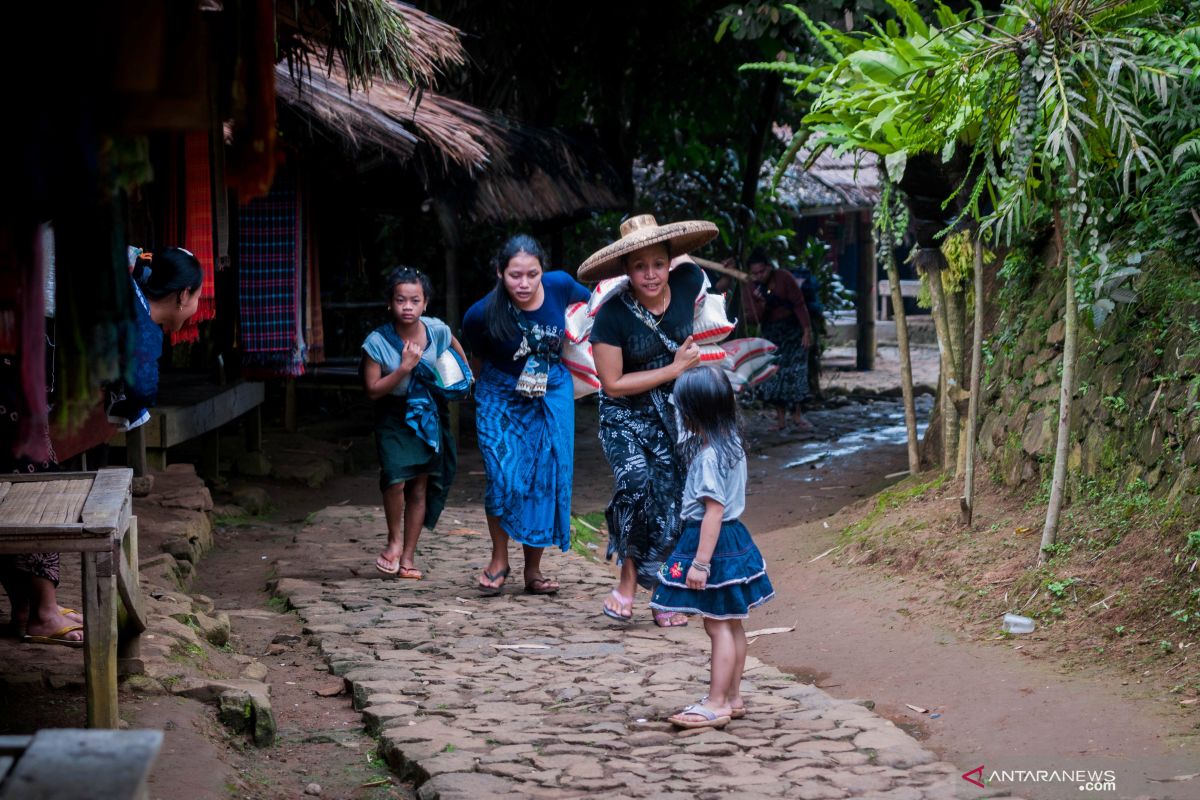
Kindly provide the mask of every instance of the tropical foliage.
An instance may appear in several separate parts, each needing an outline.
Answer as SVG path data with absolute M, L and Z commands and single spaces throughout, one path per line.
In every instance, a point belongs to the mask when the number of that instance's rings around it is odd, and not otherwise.
M 822 46 L 825 58 L 753 64 L 746 68 L 779 72 L 808 105 L 803 126 L 787 152 L 870 151 L 883 157 L 889 179 L 902 184 L 907 166 L 917 157 L 946 169 L 956 180 L 940 202 L 946 213 L 942 234 L 966 226 L 996 246 L 1016 245 L 1052 222 L 1058 260 L 1067 285 L 1066 326 L 1055 472 L 1042 549 L 1053 543 L 1061 501 L 1072 399 L 1077 315 L 1100 326 L 1119 303 L 1135 299 L 1128 285 L 1147 249 L 1165 247 L 1195 250 L 1200 234 L 1200 78 L 1200 28 L 1195 4 L 1157 0 L 1015 0 L 988 14 L 979 5 L 958 14 L 940 3 L 928 21 L 910 0 L 889 0 L 897 18 L 852 32 L 810 20 L 799 8 L 790 7 Z M 944 350 L 954 345 L 939 327 Z M 1118 236 L 1123 258 L 1113 257 Z

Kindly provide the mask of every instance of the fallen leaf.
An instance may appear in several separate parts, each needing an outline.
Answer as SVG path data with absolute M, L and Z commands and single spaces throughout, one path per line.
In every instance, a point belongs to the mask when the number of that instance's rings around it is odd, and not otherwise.
M 840 545 L 832 547 L 815 557 L 811 559 L 808 563 L 812 563 L 823 558 L 839 549 Z
M 1149 780 L 1162 783 L 1169 782 L 1186 782 L 1200 776 L 1200 772 L 1188 774 L 1178 775 L 1167 778 L 1149 778 Z
M 795 630 L 795 626 L 789 627 L 778 627 L 761 629 L 744 633 L 746 637 L 753 637 L 791 632 Z
M 1194 705 L 1199 702 L 1200 702 L 1200 698 L 1190 698 L 1192 699 L 1184 700 L 1180 701 L 1180 705 L 1187 706 Z
M 928 713 L 928 709 L 910 704 L 905 703 L 906 707 L 914 711 L 915 712 L 923 714 Z
M 448 530 L 446 534 L 453 535 L 480 535 L 480 531 L 475 529 L 463 527 L 459 527 Z
M 360 784 L 360 788 L 373 788 L 391 785 L 392 781 L 389 777 L 374 781 Z
M 339 680 L 335 683 L 331 683 L 321 686 L 314 690 L 315 694 L 321 697 L 332 697 L 341 694 L 345 691 L 345 686 L 344 682 Z
M 1018 535 L 1025 535 L 1033 531 L 1032 527 L 1021 526 L 1014 529 L 1014 533 Z
M 506 650 L 511 650 L 532 649 L 537 650 L 550 649 L 550 646 L 542 644 L 514 644 L 510 645 L 500 644 L 493 644 L 492 646 L 497 649 Z

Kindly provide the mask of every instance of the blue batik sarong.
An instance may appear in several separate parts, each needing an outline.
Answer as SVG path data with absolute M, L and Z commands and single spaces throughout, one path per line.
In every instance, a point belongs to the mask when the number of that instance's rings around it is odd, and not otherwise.
M 574 404 L 573 383 L 569 372 L 559 363 L 549 368 L 546 395 L 538 397 L 528 397 L 516 392 L 517 378 L 486 364 L 476 384 L 477 432 L 487 477 L 485 512 L 498 518 L 503 529 L 514 540 L 531 547 L 555 546 L 566 552 L 570 546 L 570 519 L 574 445 Z

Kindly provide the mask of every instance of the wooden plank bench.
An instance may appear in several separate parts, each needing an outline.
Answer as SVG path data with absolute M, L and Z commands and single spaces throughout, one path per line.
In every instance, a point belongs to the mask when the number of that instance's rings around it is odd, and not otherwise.
M 882 320 L 888 320 L 888 304 L 892 300 L 890 282 L 887 278 L 878 281 L 877 285 L 879 308 L 878 318 Z M 899 280 L 901 298 L 918 298 L 920 287 L 920 280 Z
M 146 424 L 127 433 L 116 434 L 110 441 L 111 446 L 126 446 L 130 465 L 137 475 L 144 474 L 148 466 L 160 470 L 167 466 L 167 449 L 198 437 L 203 438 L 203 454 L 198 473 L 207 480 L 216 478 L 219 471 L 219 428 L 247 414 L 246 445 L 248 451 L 255 452 L 261 449 L 261 407 L 265 397 L 264 383 L 239 381 L 225 386 L 185 379 L 167 380 L 164 375 L 164 384 L 160 392 L 161 404 L 150 410 L 151 418 Z
M 84 665 L 86 685 L 87 725 L 94 728 L 118 728 L 117 699 L 118 657 L 137 658 L 140 634 L 147 628 L 138 579 L 137 524 L 132 512 L 132 469 L 114 468 L 90 472 L 0 475 L 0 554 L 43 552 L 81 552 L 84 626 Z M 118 597 L 125 610 L 122 630 L 118 630 Z
M 146 783 L 153 761 L 161 747 L 163 733 L 156 730 L 108 731 L 65 729 L 46 729 L 33 736 L 0 736 L 0 800 L 78 800 L 82 798 L 103 798 L 107 800 L 144 800 L 148 797 Z

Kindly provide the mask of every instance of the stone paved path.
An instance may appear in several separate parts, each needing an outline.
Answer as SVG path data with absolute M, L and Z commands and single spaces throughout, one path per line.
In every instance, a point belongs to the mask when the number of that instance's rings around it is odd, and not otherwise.
M 750 657 L 743 690 L 749 714 L 720 730 L 677 732 L 660 720 L 706 693 L 707 639 L 699 625 L 663 631 L 653 626 L 642 593 L 635 607 L 635 624 L 624 626 L 599 615 L 601 599 L 611 586 L 611 569 L 573 554 L 546 554 L 546 568 L 565 588 L 555 597 L 525 595 L 516 569 L 502 597 L 483 598 L 473 588 L 489 549 L 481 512 L 447 508 L 439 533 L 424 535 L 417 561 L 427 576 L 421 581 L 380 579 L 371 564 L 382 540 L 382 512 L 375 508 L 347 506 L 324 509 L 298 534 L 289 554 L 279 561 L 276 592 L 294 607 L 335 673 L 344 677 L 369 729 L 380 736 L 382 751 L 395 771 L 418 782 L 422 798 L 696 797 L 701 798 L 868 798 L 914 800 L 971 796 L 955 765 L 940 761 L 904 732 L 863 705 L 834 698 Z

